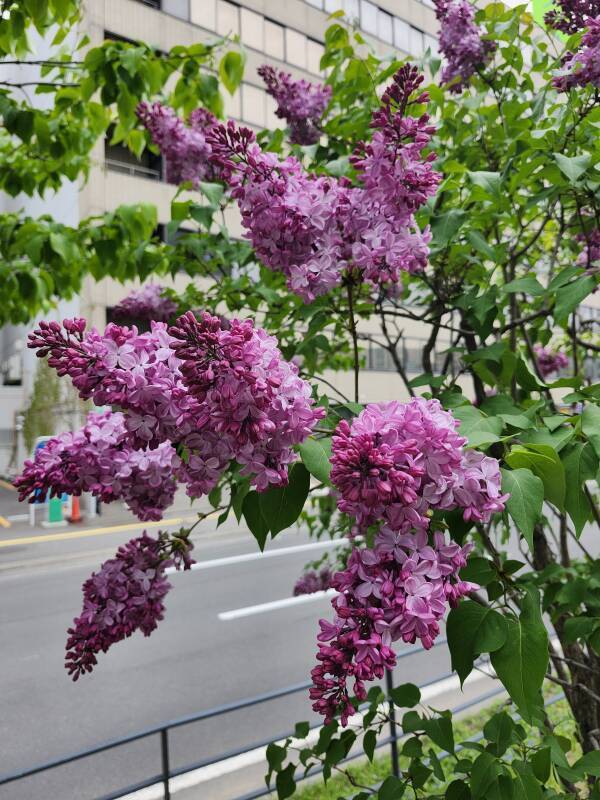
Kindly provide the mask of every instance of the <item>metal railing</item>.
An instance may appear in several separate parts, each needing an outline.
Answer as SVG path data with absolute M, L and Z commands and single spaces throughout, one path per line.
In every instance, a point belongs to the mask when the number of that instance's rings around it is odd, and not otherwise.
M 170 780 L 179 776 L 267 746 L 271 741 L 279 741 L 294 736 L 294 731 L 272 735 L 263 740 L 176 768 L 171 767 L 169 733 L 178 728 L 306 691 L 313 683 L 307 681 L 243 699 L 239 701 L 214 707 L 195 714 L 174 719 L 100 744 L 94 747 L 72 753 L 60 758 L 41 763 L 31 768 L 0 775 L 0 787 L 25 779 L 92 756 L 152 737 L 158 737 L 160 744 L 160 771 L 137 783 L 103 795 L 95 800 L 113 800 L 151 786 L 162 784 L 164 800 L 171 800 Z M 401 738 L 398 734 L 394 719 L 393 703 L 390 703 L 390 735 L 377 743 L 377 750 L 389 744 L 393 774 L 399 774 L 399 760 L 398 743 Z M 464 711 L 505 692 L 501 686 L 454 709 L 455 713 Z M 235 800 L 254 800 L 272 793 L 268 787 L 262 787 L 240 797 Z M 423 651 L 424 647 L 420 646 L 404 650 L 397 654 L 397 662 Z M 386 694 L 389 701 L 393 685 L 393 672 L 387 671 L 385 683 Z M 441 675 L 421 685 L 421 689 L 446 679 L 454 673 Z M 302 779 L 317 775 L 322 770 L 317 767 L 309 771 Z M 361 751 L 348 755 L 344 761 L 349 761 L 363 755 Z M 439 646 L 446 643 L 447 639 L 439 639 L 434 646 Z M 315 731 L 320 725 L 310 729 Z

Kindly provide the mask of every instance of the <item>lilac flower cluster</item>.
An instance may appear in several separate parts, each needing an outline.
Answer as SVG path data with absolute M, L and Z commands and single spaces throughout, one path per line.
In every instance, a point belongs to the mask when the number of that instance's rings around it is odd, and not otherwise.
M 439 632 L 439 622 L 445 614 L 448 604 L 455 606 L 461 598 L 479 587 L 458 578 L 459 569 L 464 566 L 471 546 L 460 547 L 455 542 L 446 543 L 443 533 L 436 532 L 430 545 L 425 532 L 401 534 L 384 529 L 377 537 L 373 549 L 354 549 L 345 570 L 334 574 L 331 585 L 340 593 L 331 601 L 336 613 L 333 623 L 320 619 L 318 664 L 311 672 L 313 683 L 310 693 L 314 710 L 324 715 L 326 724 L 340 714 L 342 726 L 357 709 L 350 700 L 349 681 L 353 681 L 352 692 L 360 702 L 367 697 L 365 682 L 383 678 L 384 670 L 393 668 L 396 664 L 392 643 L 399 640 L 412 643 L 419 639 L 425 648 L 430 648 Z
M 321 84 L 312 84 L 303 79 L 294 81 L 291 75 L 282 71 L 278 72 L 272 67 L 265 64 L 258 69 L 258 73 L 263 79 L 267 87 L 267 93 L 274 98 L 277 103 L 276 115 L 287 122 L 290 128 L 290 142 L 301 145 L 308 145 L 316 143 L 320 137 L 319 123 L 330 100 L 332 92 L 331 87 Z
M 569 367 L 569 359 L 565 354 L 537 344 L 534 349 L 537 365 L 540 375 L 544 378 L 565 368 Z
M 309 436 L 315 423 L 325 415 L 324 409 L 313 406 L 309 385 L 298 376 L 298 368 L 282 359 L 274 337 L 268 336 L 264 330 L 254 328 L 251 321 L 232 320 L 225 329 L 218 318 L 205 312 L 198 321 L 191 311 L 179 318 L 170 331 L 175 340 L 172 349 L 181 362 L 182 379 L 191 396 L 197 401 L 196 430 L 208 427 L 226 440 L 236 461 L 242 465 L 242 474 L 253 476 L 253 482 L 261 491 L 270 484 L 281 485 L 287 483 L 287 467 L 295 458 L 292 448 Z
M 584 241 L 584 246 L 576 261 L 577 265 L 588 268 L 600 262 L 600 229 L 595 229 L 589 233 L 578 237 L 580 241 Z
M 214 127 L 207 136 L 213 168 L 228 186 L 240 209 L 243 225 L 259 259 L 268 267 L 285 275 L 290 289 L 308 303 L 340 284 L 345 270 L 355 270 L 374 287 L 393 288 L 401 271 L 421 271 L 427 263 L 429 231 L 418 229 L 414 214 L 436 190 L 440 176 L 432 170 L 433 154 L 423 155 L 434 131 L 427 115 L 416 118 L 405 115 L 409 105 L 428 102 L 428 94 L 418 91 L 423 79 L 416 68 L 409 65 L 399 70 L 382 99 L 382 107 L 373 117 L 374 136 L 371 143 L 361 146 L 353 160 L 359 183 L 354 187 L 348 179 L 308 175 L 297 159 L 290 157 L 280 161 L 274 153 L 261 151 L 251 130 L 239 128 L 230 120 L 226 126 Z
M 153 142 L 159 147 L 166 162 L 166 181 L 176 184 L 189 181 L 196 187 L 200 181 L 210 181 L 213 177 L 210 161 L 211 149 L 209 142 L 209 133 L 218 124 L 216 118 L 207 110 L 200 108 L 193 111 L 189 118 L 189 127 L 178 117 L 172 109 L 157 102 L 150 104 L 142 101 L 137 108 L 137 115 L 151 135 Z
M 441 76 L 442 83 L 448 84 L 451 92 L 460 93 L 468 83 L 472 75 L 480 68 L 486 65 L 491 58 L 496 48 L 495 42 L 482 39 L 481 31 L 474 22 L 474 7 L 466 0 L 435 0 L 436 16 L 441 26 L 439 41 L 439 47 L 446 60 Z
M 591 18 L 600 17 L 600 0 L 555 0 L 555 7 L 545 14 L 544 20 L 548 26 L 561 31 L 566 34 L 572 34 L 587 26 Z
M 171 586 L 165 575 L 166 568 L 170 566 L 187 569 L 194 563 L 189 554 L 193 546 L 189 539 L 177 538 L 170 539 L 165 533 L 154 539 L 144 532 L 139 538 L 133 539 L 119 548 L 115 556 L 102 564 L 99 571 L 91 575 L 83 585 L 83 608 L 80 616 L 74 620 L 73 627 L 68 630 L 67 650 L 65 666 L 75 682 L 82 675 L 90 672 L 97 663 L 97 655 L 108 650 L 114 644 L 130 636 L 138 629 L 146 636 L 150 635 L 164 615 L 164 599 Z
M 439 401 L 414 398 L 408 403 L 393 402 L 369 405 L 350 424 L 344 420 L 340 422 L 333 438 L 331 481 L 339 492 L 338 508 L 354 517 L 362 527 L 381 522 L 394 530 L 425 529 L 429 525 L 429 509 L 447 510 L 462 507 L 465 518 L 488 522 L 492 514 L 502 510 L 505 498 L 500 492 L 500 473 L 497 461 L 477 451 L 463 449 L 466 440 L 457 433 L 458 421 L 441 407 Z
M 317 572 L 314 570 L 308 570 L 299 578 L 294 586 L 293 595 L 296 596 L 307 594 L 311 594 L 320 591 L 326 591 L 331 587 L 332 575 L 331 571 L 328 567 L 324 567 Z
M 177 304 L 164 294 L 164 288 L 156 284 L 148 284 L 138 290 L 133 290 L 113 308 L 113 317 L 119 321 L 128 321 L 132 319 L 162 322 L 167 322 L 177 312 Z
M 567 91 L 575 87 L 584 87 L 588 85 L 595 87 L 596 89 L 600 88 L 600 15 L 595 19 L 589 19 L 586 23 L 588 29 L 582 37 L 580 48 L 576 53 L 569 54 L 563 62 L 560 74 L 553 79 L 553 85 L 560 91 Z
M 85 332 L 85 320 L 65 320 L 62 327 L 57 323 L 43 323 L 31 334 L 29 345 L 62 375 L 69 375 L 83 399 L 91 399 L 98 405 L 120 406 L 131 447 L 139 451 L 140 464 L 146 464 L 149 449 L 165 454 L 172 444 L 186 453 L 185 459 L 173 458 L 173 471 L 193 498 L 209 493 L 233 458 L 237 460 L 258 490 L 287 483 L 287 465 L 296 459 L 292 447 L 302 442 L 310 433 L 316 421 L 324 416 L 324 410 L 313 406 L 309 385 L 298 376 L 298 367 L 284 361 L 274 339 L 248 321 L 225 321 L 204 313 L 199 322 L 190 311 L 168 330 L 166 324 L 153 322 L 151 331 L 140 335 L 134 325 L 130 328 L 109 324 L 102 335 L 95 328 Z
M 396 658 L 390 644 L 400 639 L 413 644 L 418 638 L 426 649 L 432 646 L 448 604 L 452 606 L 477 586 L 459 580 L 458 574 L 471 548 L 445 541 L 443 533 L 435 532 L 430 542 L 428 536 L 432 510 L 463 509 L 464 519 L 487 523 L 493 513 L 502 511 L 508 496 L 501 493 L 501 479 L 498 461 L 473 450 L 464 450 L 465 439 L 457 433 L 458 422 L 435 400 L 413 398 L 409 403 L 370 404 L 350 424 L 342 419 L 333 438 L 331 481 L 338 494 L 338 509 L 354 517 L 358 532 L 378 524 L 374 548 L 354 549 L 346 569 L 333 576 L 331 584 L 340 594 L 331 602 L 337 614 L 332 624 L 322 620 L 317 666 L 313 670 L 312 707 L 329 721 L 340 712 L 343 725 L 355 709 L 349 699 L 348 679 L 354 679 L 353 691 L 359 701 L 366 698 L 365 681 L 383 677 L 384 670 L 393 666 Z
M 52 496 L 66 494 L 76 496 L 89 492 L 107 503 L 121 499 L 138 518 L 145 521 L 161 519 L 164 510 L 172 504 L 176 488 L 173 469 L 177 460 L 176 453 L 169 443 L 163 443 L 153 450 L 143 451 L 132 449 L 123 414 L 108 411 L 103 413 L 90 412 L 84 427 L 73 433 L 67 432 L 49 440 L 44 447 L 37 450 L 34 459 L 25 461 L 23 472 L 15 481 L 21 501 L 28 498 L 33 502 L 38 492 Z

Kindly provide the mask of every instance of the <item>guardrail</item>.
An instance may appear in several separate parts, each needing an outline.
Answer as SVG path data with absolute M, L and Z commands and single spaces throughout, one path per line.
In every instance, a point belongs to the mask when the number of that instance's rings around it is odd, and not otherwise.
M 214 707 L 198 713 L 168 721 L 100 744 L 94 747 L 72 753 L 60 758 L 41 763 L 31 768 L 0 775 L 0 787 L 20 781 L 32 776 L 111 750 L 151 737 L 158 737 L 160 742 L 160 771 L 137 783 L 96 798 L 96 800 L 115 800 L 139 790 L 162 783 L 164 800 L 171 800 L 170 780 L 181 775 L 266 746 L 273 741 L 278 741 L 293 735 L 293 731 L 274 735 L 260 741 L 222 753 L 217 756 L 197 761 L 178 768 L 172 768 L 170 762 L 169 732 L 178 728 L 305 691 L 312 685 L 307 681 L 243 699 L 239 701 Z M 378 749 L 389 745 L 393 773 L 399 774 L 398 734 L 395 724 L 390 721 L 390 735 L 377 743 Z M 453 709 L 457 712 L 464 711 L 505 692 L 501 686 Z M 234 800 L 255 800 L 271 793 L 270 789 L 261 787 Z M 401 651 L 397 656 L 397 662 L 422 651 L 421 645 Z M 393 687 L 393 672 L 387 671 L 385 685 L 388 700 Z M 423 688 L 450 677 L 453 673 L 440 675 L 420 687 Z M 306 778 L 316 775 L 321 771 L 317 767 L 307 773 Z M 360 757 L 362 752 L 348 755 L 345 761 Z M 447 639 L 439 639 L 434 646 L 439 646 L 446 643 Z M 393 720 L 393 703 L 390 716 Z

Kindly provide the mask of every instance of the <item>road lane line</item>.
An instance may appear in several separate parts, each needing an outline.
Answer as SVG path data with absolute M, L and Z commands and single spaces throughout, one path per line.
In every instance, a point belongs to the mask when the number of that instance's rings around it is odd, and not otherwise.
M 338 592 L 334 589 L 330 589 L 326 591 L 320 591 L 295 597 L 291 597 L 256 605 L 241 608 L 219 613 L 217 618 L 223 621 L 229 621 L 249 616 L 263 613 L 291 606 L 317 601 L 325 598 L 332 597 Z
M 200 784 L 223 777 L 266 761 L 266 747 L 259 747 L 241 754 L 189 772 L 171 779 L 169 783 L 170 791 L 173 795 L 181 791 L 192 788 Z M 426 683 L 421 688 L 421 702 L 432 700 L 445 694 L 450 689 L 460 689 L 460 682 L 457 675 L 431 683 Z M 164 787 L 160 784 L 155 785 L 122 797 L 121 800 L 161 800 L 164 796 Z M 466 678 L 464 685 L 471 685 L 490 678 L 488 674 L 472 673 Z M 309 746 L 317 741 L 320 731 L 319 727 L 310 730 L 308 736 L 302 742 Z M 363 716 L 362 712 L 351 716 L 347 724 L 351 726 L 361 724 Z
M 0 480 L 0 487 L 4 488 L 11 491 L 17 491 L 15 486 L 12 484 L 8 482 L 1 479 Z
M 11 522 L 6 518 L 1 515 L 0 516 L 0 526 L 7 528 L 11 527 Z
M 176 517 L 178 518 L 165 519 L 158 521 L 129 523 L 125 524 L 110 526 L 102 528 L 64 532 L 52 534 L 42 534 L 35 536 L 7 539 L 0 540 L 0 548 L 18 545 L 33 544 L 43 542 L 71 540 L 95 536 L 124 531 L 165 526 L 173 526 L 195 521 L 198 517 Z
M 234 565 L 235 564 L 284 556 L 313 550 L 339 546 L 340 540 L 325 540 L 327 541 L 292 546 L 284 548 L 279 548 L 262 552 L 254 552 L 227 557 L 223 557 L 193 564 L 190 569 L 191 571 L 211 569 L 211 568 Z M 181 571 L 173 567 L 165 569 L 165 574 L 174 574 Z

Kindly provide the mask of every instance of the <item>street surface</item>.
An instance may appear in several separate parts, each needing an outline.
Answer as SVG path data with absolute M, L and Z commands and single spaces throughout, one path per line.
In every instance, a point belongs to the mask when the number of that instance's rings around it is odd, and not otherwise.
M 319 617 L 331 613 L 327 596 L 304 603 L 256 609 L 249 607 L 289 598 L 294 583 L 306 563 L 321 555 L 322 549 L 296 550 L 309 541 L 303 533 L 282 532 L 266 550 L 281 550 L 285 555 L 237 561 L 236 556 L 257 554 L 257 546 L 248 531 L 233 518 L 216 531 L 214 519 L 205 519 L 195 537 L 195 558 L 207 568 L 173 576 L 165 619 L 149 639 L 137 634 L 100 657 L 95 672 L 73 684 L 63 667 L 65 631 L 80 610 L 82 581 L 120 545 L 143 530 L 144 524 L 135 524 L 123 509 L 105 506 L 103 516 L 78 526 L 47 529 L 18 521 L 0 530 L 0 683 L 2 687 L 0 773 L 7 773 L 68 754 L 178 717 L 306 681 L 313 666 Z M 17 782 L 0 788 L 0 800 L 90 800 L 131 785 L 160 772 L 160 750 L 158 736 Z M 305 690 L 295 695 L 184 727 L 171 733 L 171 765 L 177 768 L 288 733 L 299 719 L 316 722 Z M 227 773 L 220 780 L 174 794 L 182 800 L 233 798 L 260 786 L 265 769 L 261 762 L 253 768 Z M 399 661 L 394 681 L 424 684 L 451 673 L 447 649 L 441 646 L 428 653 L 417 653 Z M 454 687 L 442 696 L 444 701 L 454 706 L 495 687 L 486 679 L 461 693 Z M 176 527 L 195 516 L 183 497 L 165 517 Z M 6 518 L 27 509 L 15 508 L 14 495 L 2 489 L 0 513 Z

